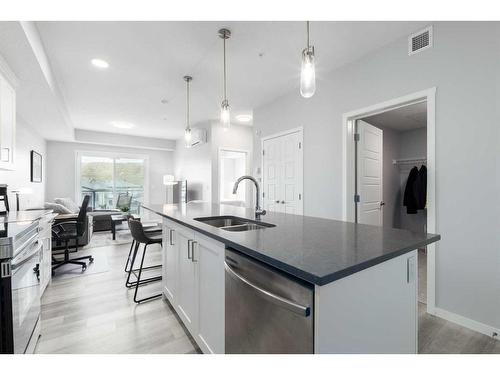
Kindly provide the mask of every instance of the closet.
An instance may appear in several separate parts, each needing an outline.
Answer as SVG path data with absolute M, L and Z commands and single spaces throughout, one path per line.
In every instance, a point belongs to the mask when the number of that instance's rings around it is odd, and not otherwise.
M 425 101 L 357 120 L 356 125 L 358 137 L 356 144 L 356 162 L 357 168 L 356 183 L 358 199 L 356 210 L 358 223 L 375 224 L 378 214 L 381 226 L 410 230 L 416 232 L 427 232 L 426 194 L 427 134 L 427 106 Z M 419 302 L 426 303 L 426 248 L 419 249 Z

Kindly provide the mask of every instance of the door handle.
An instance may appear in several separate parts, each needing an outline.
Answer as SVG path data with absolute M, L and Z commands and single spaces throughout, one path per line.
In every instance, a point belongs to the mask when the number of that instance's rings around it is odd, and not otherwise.
M 187 248 L 188 259 L 192 259 L 192 256 L 190 252 L 191 246 L 191 242 L 193 241 L 189 239 L 188 241 Z
M 280 203 L 280 201 L 278 200 L 276 200 L 275 203 Z
M 197 244 L 197 241 L 192 241 L 191 244 L 191 261 L 194 263 L 198 262 L 198 260 L 196 260 L 194 254 L 195 244 Z
M 173 245 L 171 246 L 175 245 L 173 241 L 173 234 L 175 231 L 171 229 L 169 230 L 170 244 L 171 245 Z
M 291 311 L 295 313 L 306 317 L 310 315 L 311 312 L 309 307 L 298 304 L 286 298 L 277 295 L 261 288 L 251 282 L 237 273 L 224 261 L 224 266 L 227 273 L 234 279 L 252 288 L 260 294 L 263 298 L 267 300 Z
M 385 202 L 384 201 L 380 201 L 379 206 L 380 204 L 380 208 L 383 208 L 381 207 L 385 205 Z

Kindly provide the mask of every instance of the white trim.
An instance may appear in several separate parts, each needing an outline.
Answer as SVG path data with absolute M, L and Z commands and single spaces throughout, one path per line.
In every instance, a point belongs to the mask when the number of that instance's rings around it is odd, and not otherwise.
M 447 320 L 464 327 L 480 333 L 484 334 L 497 340 L 500 340 L 500 328 L 496 328 L 463 316 L 458 314 L 453 313 L 443 309 L 436 307 L 434 309 L 434 315 Z M 496 336 L 493 335 L 496 333 Z
M 299 133 L 299 137 L 301 145 L 301 147 L 299 150 L 299 182 L 300 180 L 299 186 L 300 190 L 299 193 L 301 196 L 300 205 L 301 203 L 301 211 L 302 216 L 304 213 L 304 172 L 303 174 L 304 162 L 303 164 L 304 146 L 303 127 L 302 126 L 272 134 L 272 135 L 261 137 L 260 158 L 261 160 L 261 198 L 260 196 L 261 202 L 264 202 L 264 159 L 262 153 L 264 149 L 263 145 L 264 141 L 283 136 L 295 133 Z
M 16 89 L 19 85 L 19 80 L 6 61 L 3 57 L 4 56 L 0 55 L 0 73 L 13 88 L 14 89 Z
M 173 152 L 176 150 L 175 149 L 147 146 L 137 146 L 126 144 L 122 144 L 120 145 L 115 143 L 107 142 L 99 142 L 77 141 L 62 141 L 55 139 L 47 139 L 48 141 L 63 142 L 78 144 L 85 145 L 90 145 L 109 146 L 119 148 L 128 148 L 148 150 L 159 151 Z
M 80 199 L 81 194 L 80 187 L 80 168 L 81 164 L 80 160 L 82 155 L 89 156 L 117 158 L 129 158 L 144 159 L 144 186 L 143 203 L 148 205 L 149 201 L 149 155 L 145 154 L 118 153 L 101 151 L 85 150 L 75 150 L 75 200 L 77 203 Z M 113 171 L 113 175 L 115 174 Z
M 250 151 L 248 150 L 225 147 L 222 146 L 218 148 L 217 159 L 217 198 L 216 202 L 221 204 L 220 192 L 220 188 L 221 166 L 221 151 L 238 152 L 246 154 L 245 159 L 245 174 L 248 175 L 250 174 L 250 164 L 249 155 Z M 249 204 L 255 203 L 251 197 L 250 191 L 248 186 L 245 191 L 245 201 L 251 202 Z
M 425 101 L 427 102 L 427 226 L 427 231 L 435 234 L 437 230 L 436 207 L 435 201 L 436 193 L 436 171 L 435 134 L 436 130 L 435 115 L 435 106 L 436 86 L 428 89 L 406 95 L 373 105 L 345 113 L 342 115 L 343 149 L 342 164 L 343 168 L 342 175 L 343 180 L 342 205 L 342 212 L 343 220 L 353 222 L 355 217 L 353 200 L 354 192 L 354 128 L 355 120 L 361 118 L 384 112 L 409 105 Z M 438 245 L 432 244 L 427 246 L 427 312 L 435 315 L 435 302 L 436 298 L 435 287 L 435 251 Z

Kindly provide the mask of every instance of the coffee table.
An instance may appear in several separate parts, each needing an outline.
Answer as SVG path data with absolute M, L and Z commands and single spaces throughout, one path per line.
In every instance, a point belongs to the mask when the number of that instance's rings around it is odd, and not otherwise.
M 128 224 L 125 222 L 130 218 L 137 220 L 142 220 L 139 216 L 128 214 L 117 214 L 115 215 L 111 215 L 111 223 L 112 239 L 116 241 L 116 232 L 119 230 L 128 230 Z M 159 225 L 157 221 L 148 221 L 143 223 L 143 228 L 146 229 L 153 228 Z

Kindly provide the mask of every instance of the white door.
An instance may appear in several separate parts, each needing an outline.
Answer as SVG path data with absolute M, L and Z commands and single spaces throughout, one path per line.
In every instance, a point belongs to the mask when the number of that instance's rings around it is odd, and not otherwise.
M 163 284 L 164 294 L 171 303 L 175 306 L 177 295 L 177 265 L 178 267 L 177 257 L 178 249 L 175 229 L 168 226 L 164 220 L 163 233 L 163 275 L 162 280 Z
M 225 289 L 224 256 L 225 248 L 224 244 L 196 233 L 196 240 L 193 253 L 194 259 L 198 267 L 198 296 L 199 294 L 198 331 L 196 341 L 198 342 L 204 353 L 213 353 L 224 354 L 224 348 L 225 307 L 224 303 Z
M 303 180 L 302 145 L 302 131 L 296 131 L 291 133 L 266 139 L 262 142 L 263 150 L 263 178 L 264 208 L 269 211 L 282 212 L 292 214 L 303 214 L 303 198 L 302 194 Z
M 197 269 L 196 264 L 191 258 L 191 242 L 194 237 L 194 233 L 177 229 L 175 234 L 175 238 L 178 251 L 177 253 L 178 259 L 178 280 L 177 303 L 179 316 L 186 326 L 192 332 L 196 332 L 196 327 L 198 307 L 197 298 Z
M 383 137 L 383 131 L 359 119 L 356 124 L 359 137 L 357 144 L 357 193 L 359 196 L 359 201 L 357 204 L 357 221 L 358 223 L 382 226 L 383 222 Z

